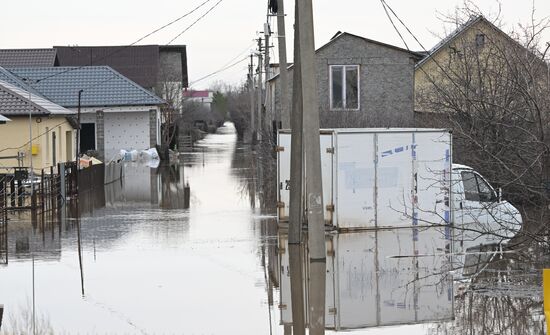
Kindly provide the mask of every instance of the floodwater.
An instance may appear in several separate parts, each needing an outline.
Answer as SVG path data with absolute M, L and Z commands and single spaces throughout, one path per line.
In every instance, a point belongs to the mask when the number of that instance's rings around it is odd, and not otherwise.
M 298 257 L 304 270 L 304 278 L 290 277 L 290 251 L 285 230 L 278 230 L 273 211 L 260 208 L 265 195 L 255 174 L 256 160 L 250 148 L 238 142 L 231 125 L 227 125 L 199 142 L 194 152 L 184 154 L 179 164 L 168 167 L 151 168 L 139 162 L 126 165 L 124 182 L 107 185 L 105 193 L 81 206 L 87 213 L 79 220 L 68 218 L 62 222 L 34 228 L 26 218 L 13 219 L 8 230 L 8 263 L 0 266 L 0 304 L 4 305 L 3 331 L 23 333 L 30 329 L 33 301 L 35 307 L 36 333 L 135 334 L 289 334 L 293 323 L 291 281 L 305 285 L 308 269 L 306 248 L 301 249 Z M 411 231 L 405 230 L 326 235 L 327 265 L 325 277 L 326 325 L 327 333 L 343 330 L 363 334 L 544 334 L 540 281 L 540 264 L 515 251 L 474 255 L 464 262 L 475 264 L 468 278 L 456 281 L 456 261 L 445 255 L 446 241 L 438 229 Z M 189 205 L 184 202 L 186 184 L 190 189 Z M 304 293 L 306 306 L 311 297 Z M 526 253 L 536 252 L 531 247 Z

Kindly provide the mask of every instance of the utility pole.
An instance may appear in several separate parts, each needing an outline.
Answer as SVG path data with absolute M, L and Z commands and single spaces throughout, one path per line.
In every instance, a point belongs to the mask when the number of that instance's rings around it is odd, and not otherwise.
M 325 246 L 324 217 L 322 190 L 319 123 L 319 114 L 317 96 L 313 19 L 312 0 L 297 0 L 297 13 L 298 41 L 300 46 L 299 57 L 294 60 L 300 62 L 301 87 L 303 118 L 303 144 L 305 156 L 305 171 L 306 189 L 305 200 L 307 212 L 309 263 L 310 273 L 309 293 L 310 302 L 309 307 L 310 335 L 324 334 L 325 320 L 326 253 Z
M 264 51 L 265 85 L 265 92 L 263 95 L 263 102 L 264 110 L 268 104 L 268 94 L 269 94 L 268 90 L 267 83 L 269 79 L 269 66 L 270 62 L 269 51 L 269 38 L 271 33 L 270 32 L 270 27 L 268 22 L 267 21 L 264 25 Z M 268 116 L 266 112 L 266 119 L 267 117 Z M 272 119 L 273 116 L 270 115 Z
M 255 106 L 254 102 L 255 88 L 254 84 L 253 61 L 253 54 L 251 54 L 250 57 L 249 71 L 248 78 L 249 84 L 250 106 L 250 134 L 251 144 L 254 144 L 256 140 L 256 136 L 255 115 Z
M 258 81 L 258 99 L 257 103 L 258 117 L 257 136 L 257 140 L 261 141 L 262 139 L 263 124 L 262 123 L 262 95 L 263 97 L 262 91 L 263 91 L 262 87 L 263 81 L 262 77 L 263 67 L 262 44 L 262 38 L 258 38 L 258 67 L 257 69 L 259 78 Z
M 290 285 L 291 291 L 293 335 L 305 335 L 304 297 L 304 293 L 302 257 L 302 240 L 301 233 L 303 218 L 303 145 L 302 137 L 303 133 L 303 114 L 302 109 L 300 65 L 299 61 L 295 61 L 293 81 L 293 89 L 291 117 L 291 159 L 289 225 L 289 267 L 291 280 Z M 300 46 L 298 38 L 299 20 L 297 2 L 296 0 L 296 8 L 294 40 L 294 59 L 299 60 Z
M 279 63 L 280 91 L 280 109 L 275 108 L 275 120 L 277 124 L 277 128 L 282 128 L 282 115 L 289 115 L 286 113 L 288 106 L 287 101 L 288 79 L 287 64 L 286 41 L 285 16 L 284 7 L 284 0 L 277 0 L 277 31 L 279 44 L 278 47 Z

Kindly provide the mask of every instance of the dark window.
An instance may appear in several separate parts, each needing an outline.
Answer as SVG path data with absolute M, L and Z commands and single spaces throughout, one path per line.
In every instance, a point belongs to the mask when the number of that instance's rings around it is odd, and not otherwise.
M 332 89 L 332 94 L 331 107 L 336 109 L 340 109 L 344 107 L 343 96 L 343 66 L 332 66 L 331 69 L 332 83 L 331 81 Z
M 334 65 L 330 67 L 330 90 L 331 88 L 330 105 L 331 109 L 350 109 L 355 110 L 359 109 L 359 65 Z
M 476 46 L 477 47 L 482 48 L 485 44 L 485 34 L 476 34 L 475 40 Z
M 490 186 L 478 175 L 476 175 L 477 183 L 479 191 L 479 197 L 480 201 L 485 202 L 490 202 L 495 200 L 496 196 Z
M 482 202 L 490 202 L 496 200 L 496 196 L 494 192 L 484 179 L 478 175 L 471 172 L 461 172 L 464 188 L 464 194 L 466 200 Z
M 95 144 L 95 124 L 93 123 L 82 123 L 81 125 L 80 138 L 80 153 L 84 153 L 89 150 L 94 150 L 96 149 Z
M 472 172 L 461 172 L 464 187 L 464 191 L 465 197 L 466 200 L 475 201 L 479 201 L 479 195 L 477 187 L 477 182 L 475 176 Z

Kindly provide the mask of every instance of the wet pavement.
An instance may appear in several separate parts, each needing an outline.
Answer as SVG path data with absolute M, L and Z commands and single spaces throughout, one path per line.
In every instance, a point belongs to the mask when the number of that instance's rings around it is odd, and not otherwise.
M 35 227 L 24 217 L 11 221 L 8 230 L 8 263 L 0 266 L 0 304 L 4 304 L 3 329 L 19 333 L 30 328 L 33 299 L 33 258 L 34 262 L 34 290 L 37 332 L 124 334 L 289 334 L 292 322 L 289 264 L 289 249 L 285 230 L 278 230 L 273 210 L 261 209 L 263 191 L 256 175 L 256 159 L 248 146 L 238 143 L 230 125 L 199 142 L 194 152 L 184 154 L 179 164 L 155 169 L 134 162 L 126 165 L 124 182 L 106 185 L 105 193 L 86 201 L 85 212 L 80 220 L 68 218 L 62 222 Z M 327 235 L 326 308 L 327 334 L 336 330 L 353 330 L 357 334 L 544 334 L 540 281 L 540 263 L 525 259 L 523 252 L 511 251 L 502 255 L 474 255 L 463 261 L 474 264 L 469 277 L 461 281 L 453 280 L 455 260 L 446 255 L 444 235 L 436 229 L 414 232 L 406 230 Z M 189 205 L 184 202 L 186 184 L 191 188 Z M 301 249 L 299 259 L 304 259 L 308 249 Z M 306 278 L 293 278 L 305 285 Z M 300 262 L 306 274 L 308 263 Z M 533 249 L 525 249 L 525 253 L 534 253 Z

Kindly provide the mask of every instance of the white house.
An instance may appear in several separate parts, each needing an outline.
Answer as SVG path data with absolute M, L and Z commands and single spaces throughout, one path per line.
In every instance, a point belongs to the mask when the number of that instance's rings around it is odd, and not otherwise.
M 97 152 L 101 159 L 108 160 L 121 149 L 130 150 L 137 150 L 150 148 L 160 143 L 161 122 L 160 107 L 165 102 L 152 93 L 122 75 L 108 66 L 91 66 L 87 67 L 49 67 L 11 68 L 3 79 L 0 71 L 0 80 L 10 81 L 16 85 L 28 86 L 49 100 L 66 108 L 76 111 L 80 110 L 80 122 L 81 126 L 79 147 L 81 152 L 92 150 Z

